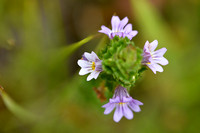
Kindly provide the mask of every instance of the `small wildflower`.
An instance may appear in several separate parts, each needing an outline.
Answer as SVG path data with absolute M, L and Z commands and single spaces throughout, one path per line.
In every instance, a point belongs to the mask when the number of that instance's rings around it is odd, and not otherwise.
M 78 60 L 78 64 L 81 68 L 80 73 L 79 71 L 79 75 L 84 75 L 89 73 L 91 74 L 87 77 L 87 81 L 88 81 L 94 78 L 94 79 L 98 79 L 97 78 L 99 74 L 102 70 L 102 62 L 94 52 L 92 50 L 91 54 L 86 52 L 82 55 L 82 59 Z
M 163 68 L 158 64 L 164 65 L 167 65 L 168 64 L 168 60 L 165 58 L 163 56 L 167 50 L 166 48 L 162 48 L 156 51 L 155 50 L 158 44 L 158 42 L 159 41 L 155 40 L 154 41 L 150 43 L 147 40 L 144 46 L 143 52 L 142 56 L 143 56 L 142 64 L 145 65 L 147 65 L 156 75 L 156 71 L 161 72 L 163 72 Z
M 132 24 L 126 24 L 128 23 L 128 19 L 126 16 L 124 19 L 120 20 L 118 16 L 113 16 L 111 20 L 112 30 L 111 30 L 103 25 L 101 26 L 101 30 L 98 31 L 105 34 L 107 34 L 110 39 L 113 39 L 115 35 L 116 36 L 122 37 L 125 38 L 123 37 L 128 37 L 130 40 L 135 36 L 137 35 L 138 31 L 134 30 L 132 30 Z
M 108 114 L 112 112 L 112 110 L 116 107 L 113 118 L 115 122 L 119 122 L 124 115 L 127 119 L 132 119 L 133 117 L 133 111 L 132 113 L 131 109 L 135 112 L 140 112 L 141 110 L 139 106 L 139 105 L 143 105 L 143 103 L 139 101 L 132 98 L 128 93 L 126 88 L 119 86 L 115 89 L 115 92 L 113 96 L 114 97 L 109 100 L 109 103 L 106 104 L 101 107 L 105 108 L 104 114 Z

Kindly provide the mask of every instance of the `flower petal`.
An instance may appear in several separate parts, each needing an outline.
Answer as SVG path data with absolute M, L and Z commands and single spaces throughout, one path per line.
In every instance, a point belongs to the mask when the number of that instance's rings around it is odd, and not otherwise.
M 159 65 L 155 63 L 150 63 L 152 64 L 147 64 L 147 65 L 156 75 L 156 71 L 161 72 L 163 72 L 163 68 Z
M 94 78 L 95 78 L 95 71 L 94 71 L 87 77 L 87 81 L 89 81 Z
M 115 33 L 111 33 L 111 37 L 113 38 L 115 36 L 123 37 L 123 32 L 113 32 Z
M 88 68 L 83 68 L 79 71 L 79 75 L 84 75 L 89 73 L 93 71 L 92 69 Z
M 124 32 L 127 33 L 131 32 L 132 30 L 132 24 L 130 24 L 126 25 L 126 27 L 124 28 Z
M 150 52 L 149 49 L 149 41 L 146 41 L 144 47 L 143 52 L 145 53 L 149 53 Z
M 91 54 L 87 52 L 84 53 L 85 57 L 89 60 L 87 61 L 93 61 L 92 54 Z
M 102 29 L 97 32 L 105 33 L 106 34 L 110 37 L 111 30 L 105 26 L 103 25 L 102 24 L 101 28 Z
M 94 73 L 94 79 L 97 79 L 98 75 L 99 77 L 100 72 L 96 71 Z
M 156 69 L 156 71 L 161 72 L 163 72 L 163 68 L 159 65 L 155 63 L 154 66 Z
M 149 50 L 152 52 L 155 50 L 158 45 L 158 42 L 159 41 L 155 40 L 149 44 Z
M 143 103 L 135 99 L 133 99 L 133 102 L 138 105 L 143 105 Z
M 90 68 L 91 67 L 91 63 L 85 60 L 78 60 L 78 62 L 77 62 L 80 67 L 85 68 Z
M 153 58 L 155 63 L 158 63 L 162 65 L 167 65 L 168 64 L 168 60 L 166 58 L 162 57 L 160 58 Z
M 133 112 L 128 108 L 127 104 L 123 104 L 123 115 L 128 119 L 132 119 L 133 117 Z
M 133 36 L 132 36 L 128 34 L 124 34 L 124 37 L 128 37 L 129 40 L 132 40 Z
M 132 31 L 128 33 L 124 34 L 124 38 L 126 35 L 131 41 L 132 39 L 132 38 L 136 36 L 138 33 L 138 31 L 134 30 L 136 31 Z
M 140 112 L 141 110 L 139 106 L 140 105 L 135 104 L 133 101 L 129 103 L 129 107 L 135 112 Z
M 123 96 L 123 98 L 122 98 L 124 103 L 131 102 L 133 99 L 134 98 L 130 97 Z
M 109 100 L 110 103 L 119 103 L 120 101 L 120 100 L 119 96 L 116 96 L 116 97 Z
M 81 61 L 82 60 L 88 61 L 84 54 L 83 53 Z
M 138 33 L 138 31 L 136 30 L 134 30 L 130 32 L 129 35 L 131 35 L 133 37 L 137 35 Z
M 95 62 L 95 71 L 100 72 L 102 71 L 102 61 L 100 60 L 97 62 Z
M 92 57 L 94 61 L 99 61 L 100 60 L 96 54 L 96 53 L 92 51 L 91 54 Z
M 120 20 L 118 16 L 113 16 L 111 20 L 112 27 L 112 31 L 117 31 L 120 23 Z
M 110 102 L 108 103 L 103 105 L 102 108 L 106 108 L 110 106 L 111 103 Z
M 152 63 L 150 64 L 146 64 L 154 73 L 155 74 L 156 74 L 156 70 L 157 71 L 153 64 Z
M 154 56 L 157 57 L 163 56 L 167 50 L 166 48 L 162 48 L 158 50 L 153 53 Z
M 128 23 L 128 18 L 126 17 L 123 19 L 122 19 L 119 25 L 119 29 L 118 27 L 119 30 L 123 30 L 124 26 Z
M 108 107 L 105 108 L 104 114 L 108 114 L 112 112 L 115 107 L 115 104 L 113 103 L 107 103 L 110 104 L 106 106 Z
M 115 122 L 119 122 L 123 116 L 122 105 L 118 105 L 117 104 L 116 109 L 114 113 L 113 119 Z

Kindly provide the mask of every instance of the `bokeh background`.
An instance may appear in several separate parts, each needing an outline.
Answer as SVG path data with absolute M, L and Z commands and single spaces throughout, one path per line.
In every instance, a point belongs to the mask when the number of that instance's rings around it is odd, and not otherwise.
M 198 133 L 200 121 L 200 55 L 200 0 L 11 0 L 0 0 L 0 81 L 1 86 L 0 113 L 0 133 L 108 133 L 106 132 L 125 133 Z M 142 111 L 139 113 L 134 113 L 134 119 L 130 120 L 123 118 L 119 123 L 115 123 L 112 118 L 114 114 L 104 115 L 101 106 L 109 100 L 102 102 L 96 89 L 98 80 L 93 80 L 86 83 L 86 76 L 78 76 L 79 69 L 77 61 L 85 51 L 89 52 L 99 50 L 108 42 L 108 38 L 104 35 L 97 32 L 102 25 L 110 26 L 110 21 L 113 14 L 119 15 L 121 19 L 127 16 L 133 25 L 133 29 L 138 30 L 139 34 L 132 39 L 141 49 L 147 40 L 152 41 L 157 39 L 159 43 L 158 48 L 166 47 L 168 50 L 165 55 L 169 62 L 168 66 L 164 66 L 164 72 L 155 75 L 151 70 L 145 71 L 142 77 L 137 83 L 135 87 L 130 93 L 132 97 L 143 102 Z

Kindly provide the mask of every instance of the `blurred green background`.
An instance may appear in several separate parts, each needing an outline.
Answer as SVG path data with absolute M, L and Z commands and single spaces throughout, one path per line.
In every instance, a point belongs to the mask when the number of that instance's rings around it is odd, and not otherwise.
M 0 133 L 108 133 L 106 132 L 125 133 L 198 133 L 200 120 L 200 55 L 200 0 L 11 0 L 0 0 L 0 83 L 4 90 L 0 89 L 1 94 L 0 107 Z M 108 40 L 106 35 L 96 33 L 102 25 L 110 26 L 110 21 L 113 14 L 117 14 L 121 19 L 127 16 L 134 29 L 138 30 L 139 34 L 132 39 L 141 49 L 147 40 L 152 41 L 157 39 L 159 43 L 158 48 L 166 47 L 168 50 L 165 55 L 169 62 L 168 66 L 164 66 L 164 72 L 154 75 L 151 70 L 146 71 L 130 93 L 132 97 L 143 102 L 142 111 L 139 113 L 134 113 L 134 120 L 129 120 L 123 118 L 119 123 L 115 123 L 112 119 L 113 113 L 106 115 L 103 114 L 104 109 L 100 107 L 108 101 L 101 102 L 93 88 L 98 86 L 98 80 L 93 80 L 86 83 L 86 76 L 78 76 L 79 69 L 77 61 L 85 51 L 90 52 L 94 50 L 98 51 Z

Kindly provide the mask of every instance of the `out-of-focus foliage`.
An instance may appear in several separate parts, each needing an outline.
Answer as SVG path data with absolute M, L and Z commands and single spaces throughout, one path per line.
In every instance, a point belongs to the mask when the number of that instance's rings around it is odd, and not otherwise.
M 109 1 L 105 0 L 37 0 L 17 0 L 13 1 L 5 0 L 0 0 L 0 83 L 4 88 L 4 90 L 0 89 L 1 94 L 0 105 L 0 132 L 3 133 L 47 133 L 63 132 L 72 133 L 100 133 L 104 132 L 127 133 L 135 132 L 140 133 L 194 133 L 199 132 L 200 92 L 200 68 L 199 38 L 200 32 L 200 2 L 196 0 L 113 0 Z M 166 47 L 168 50 L 165 57 L 169 60 L 169 64 L 164 67 L 164 72 L 154 75 L 151 70 L 145 71 L 141 79 L 136 82 L 136 86 L 131 91 L 131 96 L 143 102 L 142 111 L 134 114 L 134 120 L 127 120 L 123 118 L 119 123 L 114 123 L 111 114 L 107 116 L 103 114 L 102 102 L 106 100 L 102 92 L 101 78 L 86 83 L 86 76 L 79 76 L 77 72 L 80 68 L 78 68 L 77 61 L 85 51 L 90 52 L 95 49 L 97 52 L 101 49 L 110 41 L 104 36 L 91 36 L 89 35 L 96 34 L 102 24 L 106 25 L 110 24 L 110 19 L 115 12 L 121 18 L 128 16 L 134 28 L 138 30 L 139 34 L 133 38 L 134 44 L 142 49 L 146 40 L 152 41 L 156 39 L 159 41 L 158 47 Z M 107 95 L 112 96 L 109 92 Z
M 16 116 L 20 118 L 20 119 L 24 119 L 26 121 L 31 121 L 36 120 L 37 116 L 35 116 L 35 115 L 28 112 L 14 102 L 8 95 L 4 90 L 3 87 L 0 87 L 0 94 L 2 98 L 4 103 L 9 110 L 10 111 Z

